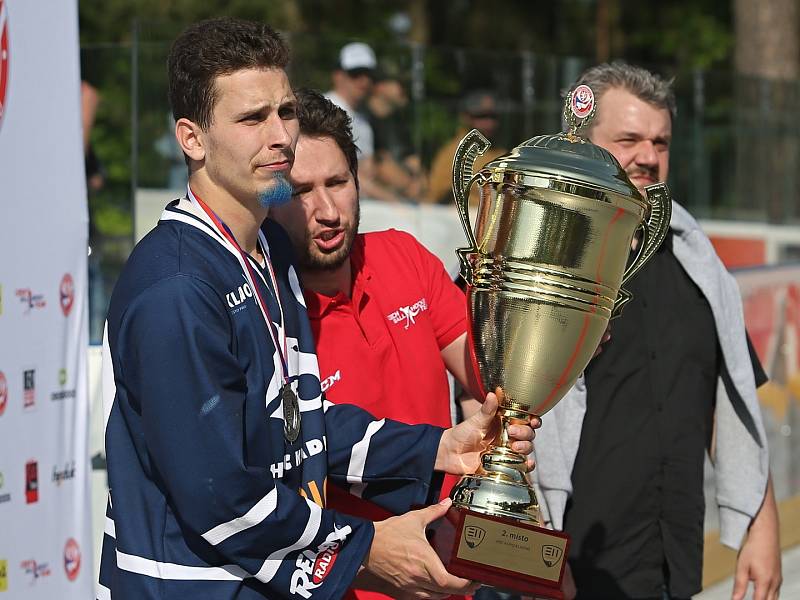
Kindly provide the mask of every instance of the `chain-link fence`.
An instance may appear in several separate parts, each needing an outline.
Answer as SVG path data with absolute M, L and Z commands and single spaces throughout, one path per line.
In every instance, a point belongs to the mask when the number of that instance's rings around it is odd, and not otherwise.
M 679 108 L 673 134 L 669 183 L 674 197 L 699 217 L 780 223 L 800 221 L 798 202 L 798 129 L 793 111 L 798 93 L 798 82 L 778 84 L 735 78 L 731 73 L 695 71 L 675 78 Z M 102 99 L 91 142 L 104 176 L 104 185 L 91 193 L 92 295 L 91 338 L 99 340 L 107 295 L 131 247 L 134 224 L 133 199 L 138 188 L 178 189 L 184 185 L 187 170 L 174 138 L 167 99 L 166 58 L 170 43 L 181 26 L 159 22 L 136 22 L 133 26 L 129 45 L 93 45 L 82 48 L 83 76 L 98 89 Z M 533 135 L 557 131 L 561 126 L 561 94 L 590 62 L 580 58 L 423 46 L 390 42 L 374 46 L 382 77 L 396 80 L 406 97 L 394 107 L 394 119 L 426 173 L 437 151 L 465 126 L 459 114 L 461 98 L 478 88 L 494 94 L 496 122 L 491 140 L 496 148 L 509 149 Z M 287 34 L 293 52 L 289 73 L 293 85 L 328 90 L 340 46 L 351 40 Z

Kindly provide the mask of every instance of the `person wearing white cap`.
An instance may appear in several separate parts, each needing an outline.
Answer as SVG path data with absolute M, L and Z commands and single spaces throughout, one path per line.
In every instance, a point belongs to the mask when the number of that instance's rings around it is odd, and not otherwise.
M 333 89 L 326 93 L 325 97 L 344 110 L 351 119 L 353 135 L 358 151 L 360 188 L 364 197 L 381 200 L 396 201 L 400 199 L 396 194 L 376 181 L 374 174 L 374 137 L 372 128 L 367 118 L 357 110 L 372 88 L 377 62 L 373 49 L 367 44 L 360 42 L 351 42 L 341 48 L 336 69 L 332 73 Z

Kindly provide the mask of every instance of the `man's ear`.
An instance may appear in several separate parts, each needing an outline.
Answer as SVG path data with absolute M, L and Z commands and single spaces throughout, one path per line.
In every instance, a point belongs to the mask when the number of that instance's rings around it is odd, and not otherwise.
M 194 161 L 202 161 L 205 157 L 205 153 L 203 131 L 197 124 L 186 118 L 181 118 L 176 121 L 175 130 L 176 139 L 182 150 L 188 157 Z

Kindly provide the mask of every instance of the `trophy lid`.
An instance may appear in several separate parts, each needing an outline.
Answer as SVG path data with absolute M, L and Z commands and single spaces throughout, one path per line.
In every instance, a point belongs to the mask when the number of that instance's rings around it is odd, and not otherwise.
M 564 118 L 570 129 L 565 133 L 536 136 L 522 143 L 506 154 L 486 164 L 484 169 L 495 172 L 515 171 L 529 173 L 595 187 L 630 197 L 641 199 L 641 194 L 628 178 L 624 170 L 610 152 L 592 143 L 577 133 L 594 117 L 596 106 L 593 92 L 587 85 L 579 85 L 565 98 Z

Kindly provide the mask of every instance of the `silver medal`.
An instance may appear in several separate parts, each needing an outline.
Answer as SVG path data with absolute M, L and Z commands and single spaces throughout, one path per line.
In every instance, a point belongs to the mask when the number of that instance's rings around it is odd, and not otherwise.
M 300 423 L 301 419 L 298 400 L 297 396 L 288 383 L 282 387 L 281 394 L 283 407 L 284 427 L 284 434 L 286 439 L 291 443 L 296 441 L 300 432 Z

